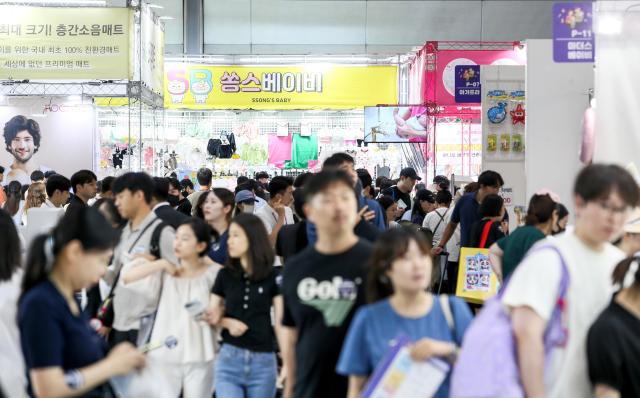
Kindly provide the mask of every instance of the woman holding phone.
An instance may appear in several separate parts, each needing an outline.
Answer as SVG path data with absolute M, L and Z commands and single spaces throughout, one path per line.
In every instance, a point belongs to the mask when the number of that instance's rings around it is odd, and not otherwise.
M 144 262 L 135 266 L 128 264 L 122 270 L 123 287 L 139 295 L 141 300 L 155 300 L 159 304 L 150 332 L 150 343 L 163 343 L 167 338 L 174 337 L 179 341 L 176 346 L 168 350 L 158 350 L 149 352 L 150 365 L 159 368 L 171 387 L 169 395 L 177 398 L 181 392 L 184 398 L 212 397 L 214 387 L 213 362 L 215 354 L 215 332 L 200 318 L 210 300 L 210 291 L 220 268 L 218 264 L 212 264 L 207 257 L 211 238 L 209 226 L 201 219 L 193 218 L 182 223 L 177 229 L 174 242 L 174 252 L 180 263 L 178 269 L 166 260 L 149 261 L 144 259 L 134 260 Z
M 66 397 L 71 396 L 102 397 L 109 388 L 106 383 L 112 377 L 126 374 L 145 366 L 145 356 L 129 343 L 119 344 L 106 355 L 106 342 L 90 327 L 88 317 L 83 313 L 74 297 L 74 293 L 97 283 L 104 274 L 117 236 L 103 216 L 95 209 L 87 208 L 68 212 L 49 235 L 39 235 L 32 244 L 25 269 L 21 295 L 18 305 L 18 320 L 22 349 L 28 373 L 28 391 L 30 396 L 43 396 Z

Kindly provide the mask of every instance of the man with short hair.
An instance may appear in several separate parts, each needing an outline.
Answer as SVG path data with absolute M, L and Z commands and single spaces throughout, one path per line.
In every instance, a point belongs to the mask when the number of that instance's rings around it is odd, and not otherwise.
M 289 206 L 293 201 L 293 181 L 290 177 L 280 176 L 275 176 L 269 183 L 270 200 L 261 208 L 256 210 L 255 215 L 261 219 L 267 230 L 272 246 L 275 246 L 276 241 L 279 230 L 285 225 L 289 225 L 294 223 L 293 212 Z
M 346 153 L 335 153 L 324 161 L 323 166 L 323 170 L 341 170 L 345 172 L 352 178 L 358 201 L 358 207 L 363 216 L 366 221 L 371 221 L 373 225 L 382 231 L 386 228 L 384 213 L 378 202 L 374 200 L 362 197 L 362 184 L 355 169 L 355 159 Z M 375 237 L 365 238 L 372 241 L 379 235 L 375 232 Z M 360 234 L 356 232 L 361 237 L 365 237 Z M 359 223 L 357 228 L 361 227 Z
M 170 185 L 169 190 L 170 197 L 174 196 L 178 199 L 177 203 L 174 208 L 179 212 L 187 216 L 191 216 L 191 212 L 192 208 L 190 203 L 187 198 L 188 195 L 186 190 L 183 189 L 183 186 L 177 178 L 169 178 Z
M 112 287 L 114 316 L 113 325 L 103 325 L 107 328 L 113 326 L 109 338 L 111 346 L 123 341 L 128 341 L 135 344 L 140 326 L 140 315 L 153 313 L 158 302 L 145 302 L 122 286 L 119 277 L 124 266 L 135 267 L 134 259 L 141 257 L 149 261 L 158 260 L 157 255 L 175 265 L 179 264 L 173 250 L 173 242 L 175 233 L 172 227 L 162 222 L 151 209 L 154 186 L 153 178 L 144 173 L 137 173 L 126 173 L 115 180 L 112 188 L 115 195 L 116 206 L 120 215 L 128 221 L 122 232 L 120 241 L 114 252 L 112 263 L 104 278 L 105 282 Z M 154 233 L 158 238 L 158 242 L 153 242 Z M 109 331 L 102 329 L 102 334 Z
M 460 247 L 464 247 L 469 244 L 471 227 L 475 222 L 480 220 L 479 207 L 485 197 L 491 194 L 499 194 L 500 188 L 504 185 L 504 181 L 500 174 L 494 171 L 488 170 L 480 174 L 478 181 L 479 187 L 478 191 L 467 194 L 460 198 L 454 209 L 449 222 L 438 245 L 432 251 L 434 255 L 439 255 L 453 234 L 459 223 L 461 232 Z
M 356 171 L 361 183 L 363 188 L 362 193 L 363 197 L 367 199 L 375 199 L 375 190 L 373 186 L 373 181 L 372 177 L 369 172 L 365 169 L 357 169 Z
M 7 176 L 7 182 L 17 181 L 24 185 L 30 184 L 30 176 L 33 171 L 38 170 L 46 171 L 48 168 L 39 166 L 33 158 L 40 148 L 41 138 L 40 126 L 36 120 L 29 119 L 22 115 L 16 115 L 5 124 L 3 133 L 5 142 L 5 148 L 14 158 Z
M 213 174 L 211 170 L 207 168 L 202 168 L 198 170 L 197 176 L 197 180 L 199 185 L 199 191 L 194 192 L 187 197 L 192 206 L 192 215 L 196 215 L 193 212 L 195 211 L 198 200 L 202 193 L 210 190 L 213 178 Z
M 45 174 L 40 170 L 36 170 L 31 173 L 30 178 L 32 185 L 33 183 L 44 182 L 45 180 Z
M 114 195 L 112 191 L 112 187 L 114 180 L 115 182 L 115 177 L 111 176 L 106 176 L 101 182 L 101 190 L 100 197 L 104 199 L 109 199 L 113 200 L 114 199 Z
M 75 195 L 71 199 L 66 211 L 73 211 L 82 208 L 87 207 L 89 200 L 94 198 L 97 193 L 97 177 L 91 170 L 81 170 L 72 175 L 70 183 Z
M 170 189 L 170 182 L 168 178 L 162 177 L 153 177 L 154 185 L 153 198 L 151 204 L 153 212 L 163 221 L 175 229 L 177 229 L 180 224 L 188 219 L 189 217 L 179 212 L 172 207 L 172 203 L 169 201 L 170 197 L 169 193 Z M 178 197 L 172 198 L 173 205 L 177 205 Z
M 360 217 L 357 208 L 358 200 L 353 185 L 352 177 L 341 171 L 327 170 L 314 175 L 305 186 L 304 190 L 306 198 L 305 211 L 309 219 L 317 227 L 317 241 L 298 254 L 288 259 L 283 274 L 282 288 L 284 307 L 282 323 L 285 334 L 285 342 L 282 351 L 287 370 L 285 397 L 309 398 L 316 397 L 346 397 L 349 381 L 335 371 L 343 342 L 354 314 L 359 307 L 365 303 L 365 287 L 367 279 L 367 265 L 372 249 L 371 244 L 358 238 L 353 230 Z
M 383 194 L 390 196 L 397 204 L 399 217 L 397 217 L 397 220 L 401 219 L 405 212 L 411 210 L 412 202 L 410 194 L 416 185 L 417 181 L 421 181 L 421 179 L 417 174 L 414 168 L 408 167 L 401 170 L 400 174 L 400 178 L 397 183 L 389 188 L 384 190 Z
M 265 191 L 268 191 L 268 187 L 269 179 L 270 177 L 268 173 L 263 171 L 264 172 L 259 172 L 255 174 L 255 179 Z
M 70 194 L 71 182 L 66 177 L 59 175 L 52 175 L 47 179 L 46 186 L 46 192 L 48 197 L 45 202 L 41 206 L 41 208 L 62 208 L 66 204 L 69 199 Z
M 195 192 L 193 182 L 187 177 L 185 177 L 180 183 L 181 190 L 187 194 L 182 196 L 187 197 L 193 193 Z

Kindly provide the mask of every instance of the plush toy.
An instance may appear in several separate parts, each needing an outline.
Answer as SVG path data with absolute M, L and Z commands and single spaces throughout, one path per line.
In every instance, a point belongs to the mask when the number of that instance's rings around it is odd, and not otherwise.
M 510 113 L 512 120 L 512 124 L 514 125 L 518 123 L 526 124 L 525 123 L 525 109 L 521 106 L 523 105 L 519 103 L 514 110 L 510 111 Z
M 489 121 L 494 124 L 498 124 L 504 121 L 506 117 L 506 110 L 507 102 L 498 102 L 497 105 L 490 108 L 487 113 Z

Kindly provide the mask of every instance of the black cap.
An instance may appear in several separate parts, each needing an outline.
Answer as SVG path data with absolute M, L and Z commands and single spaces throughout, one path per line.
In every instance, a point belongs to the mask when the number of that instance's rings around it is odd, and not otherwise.
M 402 177 L 406 177 L 419 181 L 421 181 L 421 179 L 417 174 L 414 168 L 409 167 L 401 170 L 400 175 Z
M 431 203 L 435 203 L 436 201 L 434 194 L 430 191 L 426 189 L 420 189 L 422 190 L 418 190 L 416 194 L 416 198 L 421 201 L 426 201 Z

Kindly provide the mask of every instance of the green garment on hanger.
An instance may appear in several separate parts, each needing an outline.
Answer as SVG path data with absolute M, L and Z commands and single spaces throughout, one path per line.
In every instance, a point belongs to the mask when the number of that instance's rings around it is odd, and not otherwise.
M 240 149 L 241 159 L 245 160 L 249 165 L 256 166 L 265 165 L 267 162 L 268 154 L 265 146 L 260 143 L 244 143 Z
M 311 160 L 318 160 L 318 143 L 317 136 L 314 134 L 310 136 L 302 136 L 299 134 L 293 134 L 291 166 L 296 169 L 304 169 L 308 168 L 308 162 Z

